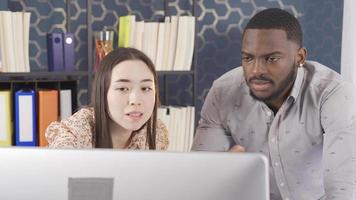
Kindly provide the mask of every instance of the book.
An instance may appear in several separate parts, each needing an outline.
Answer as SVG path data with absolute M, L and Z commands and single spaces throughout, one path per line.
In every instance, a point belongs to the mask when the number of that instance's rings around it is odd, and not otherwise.
M 64 70 L 67 71 L 73 71 L 75 70 L 74 66 L 75 64 L 75 60 L 74 43 L 74 35 L 71 33 L 62 33 L 63 41 L 63 52 Z
M 56 90 L 39 90 L 38 93 L 38 122 L 39 142 L 39 146 L 43 147 L 48 146 L 47 140 L 46 140 L 45 136 L 45 132 L 47 128 L 50 123 L 58 120 L 58 91 Z
M 135 16 L 133 15 L 126 15 L 128 16 L 123 16 L 119 17 L 119 31 L 118 29 L 119 37 L 119 47 L 130 47 L 132 46 L 134 42 L 132 38 L 134 34 L 135 26 Z
M 48 66 L 48 70 L 51 71 L 63 71 L 64 69 L 63 50 L 63 37 L 61 33 L 47 33 L 47 50 Z
M 162 69 L 160 70 L 167 71 L 171 69 L 168 66 L 168 54 L 169 50 L 170 32 L 171 26 L 170 17 L 165 17 L 165 28 L 163 49 L 163 53 L 162 58 L 163 56 L 162 65 Z
M 5 47 L 5 39 L 4 32 L 7 31 L 3 28 L 0 28 L 0 62 L 1 60 L 0 72 L 7 72 L 6 64 L 6 60 Z M 4 22 L 3 13 L 4 12 L 0 11 L 0 27 L 4 27 Z
M 177 40 L 178 22 L 178 16 L 171 16 L 170 31 L 170 38 L 169 43 L 168 54 L 167 69 L 169 70 L 173 70 L 174 62 L 176 51 Z
M 9 91 L 0 91 L 0 146 L 11 146 L 12 144 L 12 135 L 13 137 L 12 128 L 12 109 L 11 92 Z
M 30 21 L 31 13 L 29 12 L 24 12 L 23 15 L 23 39 L 24 45 L 23 43 L 24 50 L 24 54 L 25 70 L 26 72 L 30 72 L 29 52 L 29 41 L 30 25 Z
M 139 21 L 135 23 L 135 30 L 133 38 L 134 36 L 134 42 L 132 47 L 137 49 L 141 51 L 142 51 L 143 38 L 144 26 L 144 21 Z
M 133 47 L 136 38 L 134 37 L 135 35 L 136 23 L 136 19 L 135 15 L 129 15 L 127 21 L 128 21 L 127 24 L 128 28 L 127 26 L 128 32 L 128 41 L 127 46 L 129 47 Z
M 187 44 L 187 40 L 188 28 L 187 30 L 188 22 L 188 16 L 180 16 L 178 19 L 178 30 L 177 37 L 176 48 L 173 66 L 173 70 L 176 71 L 180 71 L 184 69 L 184 60 Z
M 153 63 L 154 63 L 156 59 L 157 45 L 158 27 L 158 22 L 146 22 L 144 23 L 143 42 L 142 51 L 151 59 Z
M 0 14 L 0 18 L 2 22 L 1 33 L 3 34 L 2 47 L 3 45 L 2 50 L 4 54 L 3 58 L 2 56 L 3 61 L 3 65 L 5 69 L 4 72 L 16 72 L 15 55 L 15 51 L 13 43 L 14 39 L 12 19 L 12 12 L 8 11 L 1 11 Z
M 158 27 L 157 44 L 157 51 L 156 58 L 154 64 L 155 64 L 156 70 L 163 70 L 163 56 L 165 49 L 164 51 L 165 31 L 165 23 L 159 23 Z
M 0 48 L 0 72 L 4 71 L 3 70 L 2 61 L 1 55 L 2 57 L 1 52 L 1 45 Z
M 37 146 L 37 136 L 36 103 L 36 95 L 34 91 L 30 89 L 23 89 L 15 92 L 15 146 Z
M 176 51 L 174 62 L 173 70 L 178 71 L 187 70 L 191 70 L 191 66 L 193 55 L 194 50 L 195 34 L 195 18 L 190 16 L 181 16 L 183 17 L 179 17 L 178 28 L 177 42 Z
M 193 55 L 194 53 L 195 35 L 195 17 L 188 17 L 187 32 L 187 42 L 185 54 L 184 59 L 184 65 L 183 63 L 184 70 L 192 70 L 191 66 L 192 66 Z
M 69 90 L 60 90 L 60 119 L 65 119 L 71 116 L 72 114 L 72 97 L 71 90 L 67 89 Z

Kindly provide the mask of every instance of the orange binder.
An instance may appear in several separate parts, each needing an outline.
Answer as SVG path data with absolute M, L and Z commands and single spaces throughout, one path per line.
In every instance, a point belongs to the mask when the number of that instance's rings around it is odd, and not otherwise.
M 56 90 L 42 90 L 38 91 L 38 119 L 39 141 L 39 146 L 43 147 L 48 145 L 47 141 L 45 137 L 45 131 L 50 123 L 58 120 L 58 91 Z

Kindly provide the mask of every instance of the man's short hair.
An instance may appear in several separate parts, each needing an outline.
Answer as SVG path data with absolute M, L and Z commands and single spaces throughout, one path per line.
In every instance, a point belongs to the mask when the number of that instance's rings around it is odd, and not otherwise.
M 293 41 L 300 47 L 302 47 L 303 43 L 303 35 L 299 21 L 291 14 L 288 12 L 278 8 L 270 8 L 262 11 L 253 16 L 248 23 L 245 28 L 243 35 L 244 35 L 246 30 L 249 29 L 280 29 L 285 31 L 287 35 L 287 39 Z

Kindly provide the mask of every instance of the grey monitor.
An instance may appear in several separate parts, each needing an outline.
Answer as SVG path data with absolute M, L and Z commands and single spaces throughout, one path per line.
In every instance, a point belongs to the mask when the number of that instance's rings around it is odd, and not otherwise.
M 267 160 L 263 155 L 246 153 L 196 152 L 185 153 L 149 151 L 125 151 L 104 149 L 70 150 L 60 149 L 20 148 L 0 148 L 0 199 L 23 200 L 27 199 L 46 200 L 92 200 L 96 199 L 105 200 L 214 200 L 269 200 L 269 185 Z

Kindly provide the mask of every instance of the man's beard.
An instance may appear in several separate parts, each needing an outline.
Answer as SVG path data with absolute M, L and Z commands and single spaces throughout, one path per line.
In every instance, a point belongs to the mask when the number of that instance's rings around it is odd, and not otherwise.
M 279 88 L 270 95 L 266 97 L 258 97 L 255 95 L 251 89 L 249 89 L 250 95 L 253 98 L 260 101 L 266 102 L 270 102 L 277 99 L 283 95 L 285 91 L 289 89 L 293 84 L 296 78 L 298 66 L 294 66 L 294 67 L 290 72 L 286 78 L 282 81 Z M 263 77 L 258 77 L 255 79 L 266 80 L 270 81 L 273 86 L 275 84 L 273 80 Z

